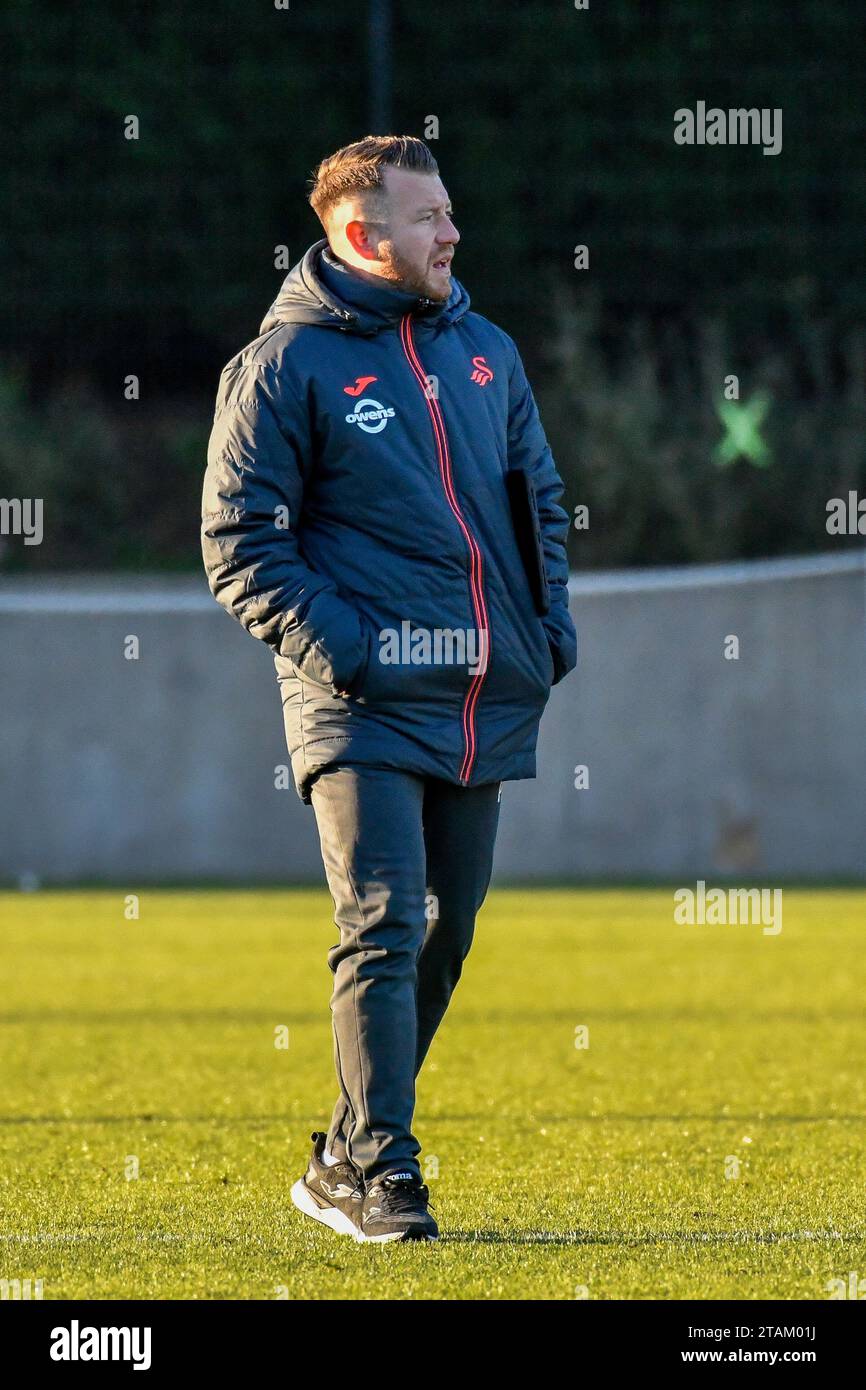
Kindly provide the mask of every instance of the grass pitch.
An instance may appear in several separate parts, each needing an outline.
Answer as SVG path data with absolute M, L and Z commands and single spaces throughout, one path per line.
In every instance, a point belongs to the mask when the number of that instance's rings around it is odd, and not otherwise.
M 121 890 L 0 894 L 4 963 L 0 1021 L 0 1279 L 43 1279 L 44 1298 L 315 1299 L 827 1299 L 829 1280 L 866 1276 L 864 997 L 864 892 L 784 890 L 783 931 L 766 937 L 759 926 L 677 926 L 672 891 L 493 891 L 482 913 L 467 969 L 420 1080 L 416 1126 L 442 1240 L 435 1246 L 360 1247 L 304 1219 L 289 1203 L 289 1187 L 305 1166 L 311 1129 L 324 1127 L 334 1099 L 326 951 L 336 936 L 324 891 L 142 891 L 138 920 L 126 920 Z M 287 1027 L 288 1048 L 274 1045 Z

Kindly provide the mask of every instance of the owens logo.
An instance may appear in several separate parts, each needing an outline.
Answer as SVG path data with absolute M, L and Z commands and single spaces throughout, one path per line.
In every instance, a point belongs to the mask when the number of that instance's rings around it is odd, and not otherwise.
M 471 375 L 471 380 L 483 387 L 487 385 L 494 377 L 494 372 L 488 365 L 483 356 L 476 356 L 471 360 L 475 369 Z
M 363 376 L 356 378 L 354 386 L 345 386 L 343 389 L 346 394 L 357 397 L 370 384 L 378 380 L 377 376 Z
M 386 407 L 371 398 L 366 398 L 359 402 L 356 410 L 346 415 L 346 423 L 356 424 L 364 431 L 370 433 L 379 433 L 385 428 L 388 420 L 394 417 L 396 411 L 391 407 Z

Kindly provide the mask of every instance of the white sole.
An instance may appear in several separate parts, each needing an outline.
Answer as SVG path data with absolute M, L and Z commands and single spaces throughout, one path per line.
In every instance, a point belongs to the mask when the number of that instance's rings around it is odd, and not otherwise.
M 292 1202 L 297 1209 L 340 1234 L 351 1236 L 357 1240 L 363 1240 L 364 1238 L 349 1217 L 334 1206 L 319 1207 L 302 1178 L 292 1186 L 290 1194 Z
M 334 1206 L 320 1207 L 313 1197 L 302 1177 L 292 1186 L 290 1194 L 293 1205 L 300 1211 L 339 1234 L 351 1236 L 357 1243 L 387 1243 L 404 1239 L 400 1233 L 391 1233 L 373 1237 L 368 1236 L 358 1229 L 348 1216 Z M 438 1237 L 424 1237 L 427 1241 L 434 1240 Z

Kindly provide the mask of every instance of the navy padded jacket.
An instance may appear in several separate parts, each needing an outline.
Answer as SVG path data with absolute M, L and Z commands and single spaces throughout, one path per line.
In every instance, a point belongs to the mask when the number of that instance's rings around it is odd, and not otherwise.
M 538 724 L 551 689 L 576 663 L 576 635 L 568 611 L 567 514 L 558 503 L 563 490 L 516 347 L 510 336 L 470 309 L 467 292 L 455 279 L 445 305 L 365 281 L 332 258 L 323 239 L 289 272 L 257 338 L 226 365 L 221 377 L 203 492 L 202 549 L 210 589 L 220 604 L 273 650 L 297 792 L 308 802 L 310 780 L 334 761 L 398 768 L 470 785 L 534 776 Z M 535 486 L 551 602 L 549 614 L 537 616 L 515 536 L 504 477 L 510 467 L 527 470 Z

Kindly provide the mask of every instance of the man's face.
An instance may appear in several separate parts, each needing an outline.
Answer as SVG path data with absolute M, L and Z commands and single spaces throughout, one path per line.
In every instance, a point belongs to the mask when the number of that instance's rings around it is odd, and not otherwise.
M 383 224 L 365 223 L 375 245 L 376 233 L 376 273 L 399 288 L 434 301 L 447 301 L 451 288 L 450 263 L 460 236 L 451 218 L 451 206 L 446 189 L 438 175 L 387 167 L 384 172 L 384 196 L 381 201 Z M 373 269 L 373 261 L 365 261 L 365 268 Z

